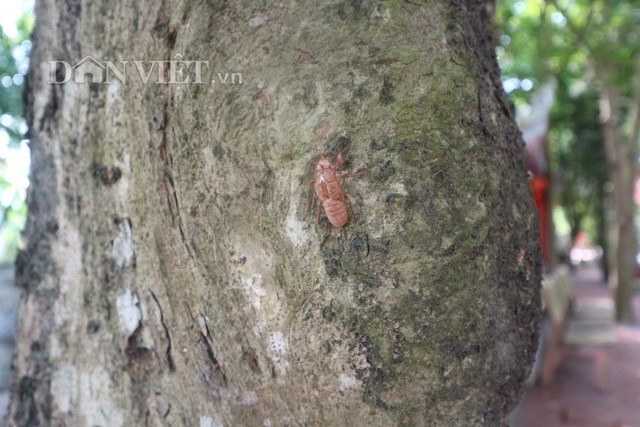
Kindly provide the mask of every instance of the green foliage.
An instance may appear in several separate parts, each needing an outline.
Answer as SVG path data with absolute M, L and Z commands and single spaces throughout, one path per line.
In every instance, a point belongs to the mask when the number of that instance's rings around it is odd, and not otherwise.
M 599 120 L 599 101 L 598 90 L 602 84 L 615 84 L 627 102 L 626 114 L 632 106 L 633 78 L 638 71 L 640 52 L 640 2 L 627 0 L 598 1 L 576 0 L 502 0 L 496 14 L 496 22 L 499 28 L 497 38 L 500 42 L 497 52 L 505 80 L 511 79 L 510 96 L 519 108 L 528 105 L 531 95 L 542 82 L 553 80 L 557 82 L 556 102 L 552 111 L 549 136 L 551 164 L 556 182 L 557 198 L 565 209 L 574 236 L 585 223 L 596 224 L 604 220 L 603 199 L 608 178 L 603 133 Z M 586 230 L 598 241 L 603 239 L 602 231 Z M 522 90 L 524 79 L 533 82 L 533 91 Z
M 615 0 L 608 1 L 566 0 L 502 0 L 495 16 L 500 29 L 498 55 L 504 75 L 532 79 L 536 81 L 546 81 L 550 76 L 578 81 L 593 81 L 597 77 L 614 81 L 622 87 L 628 88 L 637 66 L 635 62 L 640 49 L 640 2 Z M 514 94 L 516 99 L 527 98 L 521 91 Z
M 604 149 L 602 128 L 598 119 L 598 94 L 590 90 L 570 98 L 568 89 L 561 83 L 558 92 L 558 101 L 552 113 L 553 126 L 550 130 L 550 140 L 554 142 L 549 147 L 557 184 L 559 202 L 564 206 L 573 238 L 579 230 L 586 231 L 596 241 L 600 240 L 596 228 L 585 225 L 594 223 L 593 218 L 598 215 L 599 197 L 603 196 L 602 191 L 608 179 L 608 166 Z
M 27 127 L 22 112 L 22 93 L 24 85 L 24 78 L 28 65 L 28 56 L 31 46 L 28 36 L 33 26 L 33 14 L 24 14 L 17 23 L 18 35 L 14 38 L 8 37 L 0 27 L 0 216 L 0 261 L 9 261 L 13 259 L 20 244 L 20 234 L 26 220 L 26 171 L 28 163 L 28 151 L 25 138 Z

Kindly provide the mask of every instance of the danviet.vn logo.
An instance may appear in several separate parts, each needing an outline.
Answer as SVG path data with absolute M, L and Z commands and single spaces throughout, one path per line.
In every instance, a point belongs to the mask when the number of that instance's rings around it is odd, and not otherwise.
M 49 84 L 65 84 L 69 83 L 84 84 L 91 83 L 110 84 L 116 81 L 125 84 L 135 78 L 144 84 L 151 83 L 182 84 L 228 84 L 235 85 L 243 83 L 243 75 L 238 72 L 224 72 L 212 70 L 209 61 L 199 60 L 185 60 L 183 56 L 177 53 L 172 60 L 122 60 L 114 61 L 97 59 L 89 54 L 74 64 L 66 61 L 47 61 L 49 65 Z

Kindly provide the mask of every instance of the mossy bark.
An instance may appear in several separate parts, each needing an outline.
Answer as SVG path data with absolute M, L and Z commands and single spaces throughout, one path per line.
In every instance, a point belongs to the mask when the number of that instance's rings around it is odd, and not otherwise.
M 328 425 L 498 425 L 517 402 L 535 352 L 539 311 L 540 258 L 537 220 L 523 164 L 523 145 L 501 86 L 482 1 L 410 2 L 364 1 L 307 3 L 151 1 L 140 4 L 106 1 L 39 1 L 27 93 L 33 166 L 26 248 L 18 261 L 18 282 L 25 287 L 8 425 L 191 426 Z M 172 60 L 179 52 L 185 60 L 209 61 L 209 79 L 220 73 L 242 73 L 242 84 L 185 84 L 142 82 L 131 67 L 125 83 L 48 85 L 48 60 L 76 61 L 88 54 L 100 60 Z M 345 153 L 345 171 L 367 170 L 365 175 L 342 182 L 354 202 L 356 216 L 341 230 L 316 220 L 316 202 L 311 186 L 313 159 L 331 149 Z

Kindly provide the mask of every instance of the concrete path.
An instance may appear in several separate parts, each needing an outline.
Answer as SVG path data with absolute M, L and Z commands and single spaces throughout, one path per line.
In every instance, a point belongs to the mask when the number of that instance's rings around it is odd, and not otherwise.
M 608 373 L 610 387 L 608 391 L 599 391 L 595 384 L 593 373 L 593 360 L 579 357 L 579 353 L 574 353 L 566 358 L 559 367 L 554 383 L 546 388 L 536 385 L 527 390 L 521 403 L 512 416 L 511 427 L 552 427 L 559 426 L 604 427 L 640 427 L 640 326 L 619 326 L 617 328 L 619 340 L 612 350 Z M 573 276 L 577 300 L 610 296 L 610 290 L 602 283 L 600 271 L 593 269 L 585 269 L 577 271 Z M 634 302 L 636 310 L 636 318 L 640 320 L 640 296 L 636 295 Z

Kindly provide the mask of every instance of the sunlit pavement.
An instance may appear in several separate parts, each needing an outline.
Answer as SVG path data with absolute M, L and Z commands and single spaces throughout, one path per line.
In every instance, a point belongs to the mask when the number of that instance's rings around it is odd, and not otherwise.
M 536 385 L 527 390 L 520 405 L 512 416 L 511 427 L 589 426 L 598 427 L 640 427 L 640 324 L 633 326 L 617 326 L 619 342 L 611 349 L 611 358 L 608 370 L 609 387 L 607 391 L 599 391 L 594 380 L 593 360 L 581 357 L 577 354 L 570 354 L 559 367 L 553 384 L 546 388 Z M 573 276 L 577 299 L 595 298 L 609 295 L 609 290 L 601 281 L 601 273 L 596 269 L 584 269 L 576 272 Z M 640 294 L 636 294 L 634 301 L 636 319 L 640 319 Z

